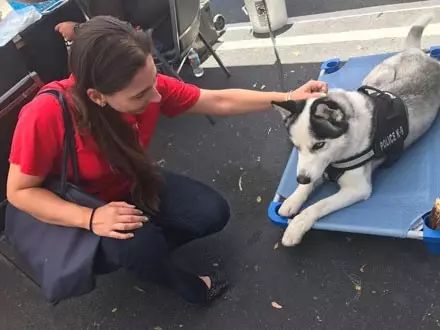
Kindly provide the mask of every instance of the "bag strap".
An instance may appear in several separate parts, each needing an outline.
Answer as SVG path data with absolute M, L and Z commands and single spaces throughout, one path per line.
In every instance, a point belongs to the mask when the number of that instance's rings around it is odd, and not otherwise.
M 63 119 L 65 131 L 64 133 L 63 146 L 62 162 L 61 173 L 61 193 L 64 197 L 67 189 L 68 163 L 70 158 L 73 171 L 74 183 L 77 184 L 79 183 L 79 175 L 78 162 L 76 150 L 75 137 L 73 125 L 72 116 L 70 112 L 66 101 L 62 93 L 57 90 L 51 89 L 49 90 L 42 90 L 39 94 L 47 93 L 52 95 L 56 97 L 62 109 Z

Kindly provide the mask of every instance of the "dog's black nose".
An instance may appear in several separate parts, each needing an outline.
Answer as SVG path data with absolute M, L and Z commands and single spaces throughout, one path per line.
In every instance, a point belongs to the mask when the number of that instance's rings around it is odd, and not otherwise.
M 298 175 L 297 178 L 297 182 L 300 184 L 307 185 L 305 184 L 310 184 L 311 182 L 311 181 L 310 177 L 303 175 Z

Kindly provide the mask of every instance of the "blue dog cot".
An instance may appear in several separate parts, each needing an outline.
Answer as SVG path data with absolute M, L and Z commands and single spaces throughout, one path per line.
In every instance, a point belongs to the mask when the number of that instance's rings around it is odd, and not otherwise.
M 435 200 L 440 194 L 440 118 L 438 118 L 426 134 L 406 151 L 400 159 L 391 167 L 376 169 L 373 178 L 373 193 L 369 199 L 347 207 L 322 218 L 315 223 L 313 229 L 377 235 L 401 238 L 419 239 L 424 241 L 429 251 L 434 254 L 440 254 L 440 230 L 432 230 L 426 226 L 425 221 Z M 348 90 L 356 90 L 361 84 L 363 79 L 374 66 L 394 53 L 381 54 L 351 58 L 344 64 L 337 58 L 322 63 L 320 75 L 318 79 L 327 82 L 330 88 L 342 88 Z M 282 227 L 287 227 L 287 218 L 278 215 L 277 211 L 283 202 L 297 187 L 296 177 L 297 157 L 297 150 L 293 148 L 275 195 L 268 208 L 268 217 L 274 223 Z M 335 183 L 326 182 L 314 192 L 303 207 L 307 207 L 315 202 L 336 192 L 338 187 Z M 440 59 L 440 47 L 432 47 L 427 52 L 434 58 Z

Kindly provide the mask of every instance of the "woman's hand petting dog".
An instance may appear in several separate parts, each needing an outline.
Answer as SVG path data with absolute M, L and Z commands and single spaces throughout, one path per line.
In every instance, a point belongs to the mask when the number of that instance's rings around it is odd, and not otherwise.
M 299 100 L 311 98 L 318 98 L 324 96 L 328 91 L 328 87 L 327 83 L 322 81 L 311 80 L 306 83 L 297 89 L 291 92 L 289 97 L 293 100 Z

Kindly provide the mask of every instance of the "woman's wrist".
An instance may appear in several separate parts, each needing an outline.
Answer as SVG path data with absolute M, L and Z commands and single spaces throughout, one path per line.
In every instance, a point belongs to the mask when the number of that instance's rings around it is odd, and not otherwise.
M 269 101 L 270 102 L 274 101 L 279 102 L 289 101 L 289 97 L 292 97 L 292 91 L 288 91 L 290 92 L 268 92 L 271 93 L 266 96 L 266 97 Z
M 93 208 L 90 215 L 89 220 L 88 230 L 92 232 L 93 233 L 94 233 L 93 224 L 94 216 L 97 209 L 95 208 Z
M 90 226 L 90 220 L 92 216 L 93 211 L 94 212 L 92 208 L 90 208 L 79 206 L 79 211 L 80 217 L 79 215 L 80 222 L 78 227 L 88 230 L 89 230 Z

